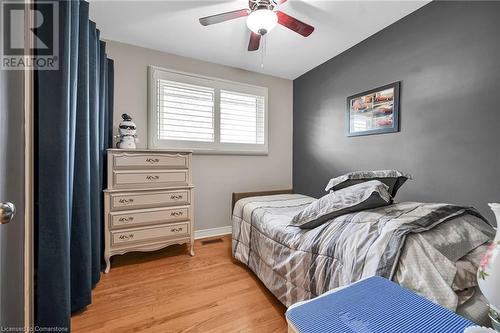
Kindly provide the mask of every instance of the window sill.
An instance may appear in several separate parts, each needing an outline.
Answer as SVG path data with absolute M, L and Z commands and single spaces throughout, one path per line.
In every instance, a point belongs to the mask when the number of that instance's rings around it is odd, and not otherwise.
M 193 153 L 193 155 L 231 155 L 252 156 L 268 156 L 268 151 L 261 151 L 239 150 L 226 150 L 206 149 L 191 149 Z
M 151 149 L 190 150 L 194 155 L 230 155 L 253 156 L 268 156 L 268 145 L 266 144 L 257 145 L 247 144 L 223 144 L 217 145 L 210 143 L 203 142 L 195 143 L 187 141 L 161 140 L 155 140 L 155 138 L 150 138 L 148 141 L 148 147 Z

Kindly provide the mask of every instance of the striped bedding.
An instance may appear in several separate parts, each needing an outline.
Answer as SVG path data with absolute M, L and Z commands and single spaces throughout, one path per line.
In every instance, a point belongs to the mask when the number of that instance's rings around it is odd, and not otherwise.
M 241 199 L 236 203 L 233 213 L 232 253 L 234 258 L 248 266 L 274 295 L 286 306 L 315 297 L 327 291 L 373 275 L 377 275 L 393 280 L 425 297 L 454 311 L 462 303 L 471 297 L 476 285 L 475 272 L 479 258 L 493 234 L 493 229 L 477 211 L 471 208 L 444 204 L 433 204 L 410 202 L 398 203 L 380 208 L 342 215 L 310 230 L 305 230 L 289 225 L 292 217 L 315 199 L 307 196 L 296 194 L 285 194 Z

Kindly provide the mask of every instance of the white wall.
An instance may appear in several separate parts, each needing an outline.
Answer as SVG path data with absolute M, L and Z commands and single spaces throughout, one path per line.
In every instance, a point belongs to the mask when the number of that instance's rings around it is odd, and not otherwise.
M 117 126 L 124 112 L 132 116 L 138 128 L 139 141 L 138 147 L 147 148 L 147 66 L 151 65 L 267 87 L 269 91 L 268 109 L 269 121 L 269 154 L 265 156 L 207 155 L 193 155 L 193 182 L 196 187 L 195 198 L 195 230 L 200 230 L 226 226 L 230 226 L 230 213 L 231 193 L 248 191 L 292 188 L 292 122 L 293 100 L 293 81 L 183 57 L 112 41 L 107 41 L 107 57 L 114 59 L 115 71 L 114 130 L 117 134 Z

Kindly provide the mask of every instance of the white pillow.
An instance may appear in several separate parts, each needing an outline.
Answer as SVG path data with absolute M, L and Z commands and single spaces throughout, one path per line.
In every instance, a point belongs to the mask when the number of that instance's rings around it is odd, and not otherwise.
M 373 171 L 359 171 L 351 172 L 335 178 L 330 179 L 325 189 L 325 191 L 333 190 L 334 191 L 360 183 L 372 180 L 378 180 L 385 184 L 389 187 L 389 194 L 394 198 L 398 190 L 408 179 L 412 179 L 411 174 L 406 173 L 396 170 L 377 170 Z
M 307 229 L 314 228 L 338 216 L 357 211 L 375 208 L 387 205 L 391 203 L 391 197 L 388 191 L 388 186 L 377 180 L 372 180 L 347 187 L 326 195 L 310 204 L 303 210 L 294 216 L 290 225 L 299 227 L 303 229 Z

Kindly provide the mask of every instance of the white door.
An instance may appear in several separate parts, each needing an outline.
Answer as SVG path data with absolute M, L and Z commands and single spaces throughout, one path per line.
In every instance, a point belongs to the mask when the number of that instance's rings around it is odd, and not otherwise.
M 0 223 L 0 263 L 0 331 L 5 331 L 9 328 L 24 327 L 25 323 L 24 306 L 25 302 L 24 287 L 24 248 L 25 242 L 24 237 L 25 233 L 24 226 L 24 190 L 25 186 L 24 179 L 25 175 L 24 160 L 25 151 L 24 134 L 24 72 L 20 70 L 6 70 L 0 69 Z M 13 204 L 18 210 L 11 219 Z

